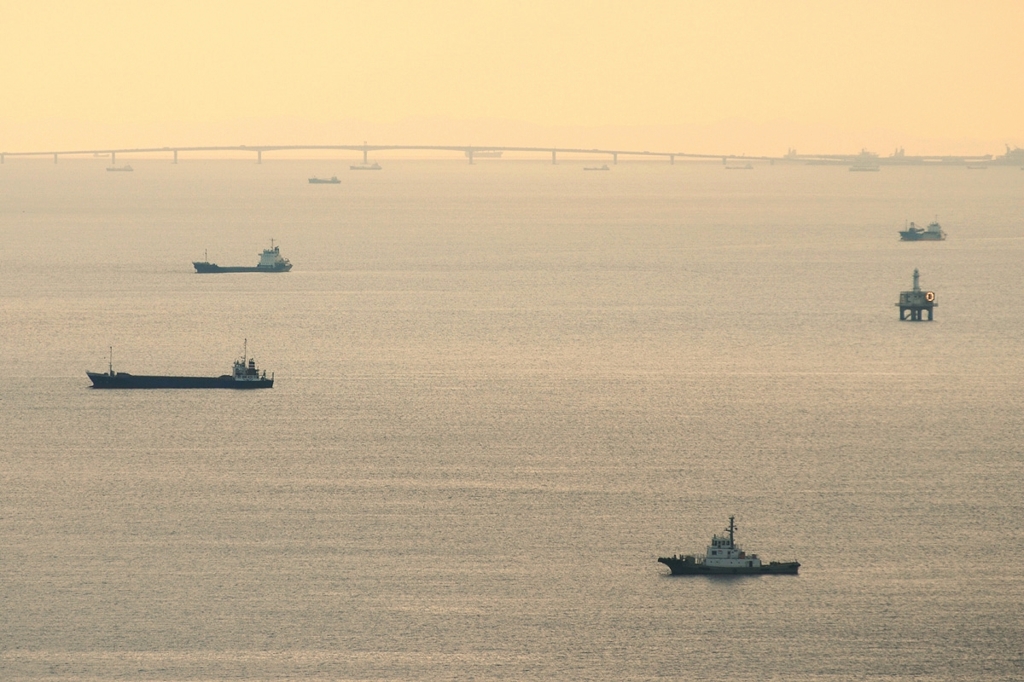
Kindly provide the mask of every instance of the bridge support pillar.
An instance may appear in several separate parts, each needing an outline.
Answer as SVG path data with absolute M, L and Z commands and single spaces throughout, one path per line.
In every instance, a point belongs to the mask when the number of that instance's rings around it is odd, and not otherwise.
M 553 166 L 557 163 L 556 154 L 556 150 L 552 150 L 551 155 L 552 161 Z
M 4 155 L 2 154 L 0 154 L 0 164 L 1 166 L 4 162 Z
M 116 152 L 111 152 L 111 164 L 112 166 L 116 164 Z
M 468 161 L 470 165 L 474 165 L 473 149 L 467 149 L 466 153 L 468 157 Z
M 177 164 L 178 162 L 178 150 L 175 149 L 173 152 L 173 164 Z
M 262 162 L 262 150 L 258 150 L 257 153 L 257 164 L 261 164 Z
M 368 150 L 366 141 L 364 141 L 363 156 L 363 165 L 367 165 L 368 163 Z
M 674 165 L 675 157 L 675 155 L 670 155 L 670 165 Z
M 617 159 L 618 155 L 617 153 L 613 153 L 613 165 L 617 165 Z
M 55 165 L 58 161 L 58 154 L 55 153 L 53 156 L 54 156 L 54 163 Z

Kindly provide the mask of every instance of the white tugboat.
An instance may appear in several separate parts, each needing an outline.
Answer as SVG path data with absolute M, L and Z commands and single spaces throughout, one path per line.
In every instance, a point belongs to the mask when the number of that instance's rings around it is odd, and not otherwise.
M 734 542 L 734 535 L 736 528 L 734 521 L 735 516 L 730 516 L 729 526 L 725 529 L 729 537 L 714 535 L 704 556 L 686 555 L 659 558 L 657 561 L 670 567 L 672 575 L 744 575 L 783 574 L 796 575 L 800 566 L 798 561 L 782 562 L 772 561 L 766 564 L 755 554 L 748 554 Z

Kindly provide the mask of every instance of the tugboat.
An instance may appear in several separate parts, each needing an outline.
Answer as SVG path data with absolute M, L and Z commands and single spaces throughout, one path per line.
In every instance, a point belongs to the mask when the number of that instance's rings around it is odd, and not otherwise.
M 333 176 L 328 179 L 316 177 L 312 177 L 308 179 L 309 184 L 340 184 L 340 180 L 337 176 Z
M 734 516 L 729 517 L 729 526 L 725 529 L 729 537 L 714 535 L 705 555 L 701 556 L 688 555 L 657 558 L 659 562 L 670 567 L 672 575 L 797 575 L 800 564 L 796 561 L 781 562 L 773 561 L 766 564 L 755 554 L 746 554 L 734 541 L 734 534 L 737 529 L 734 523 Z
M 260 373 L 253 358 L 247 358 L 247 342 L 242 358 L 234 361 L 232 374 L 213 377 L 133 375 L 128 373 L 116 372 L 112 369 L 112 347 L 108 373 L 86 372 L 96 389 L 211 389 L 215 388 L 244 389 L 273 388 L 274 376 L 267 378 L 265 370 Z
M 274 245 L 274 240 L 271 240 L 271 248 L 263 251 L 258 265 L 254 267 L 238 266 L 222 267 L 204 260 L 203 262 L 192 262 L 197 273 L 226 273 L 249 272 L 288 272 L 292 267 L 290 261 L 280 255 L 279 247 Z
M 925 228 L 917 227 L 914 222 L 910 222 L 908 227 L 904 231 L 900 231 L 901 240 L 906 241 L 933 241 L 944 240 L 946 236 L 936 219 Z

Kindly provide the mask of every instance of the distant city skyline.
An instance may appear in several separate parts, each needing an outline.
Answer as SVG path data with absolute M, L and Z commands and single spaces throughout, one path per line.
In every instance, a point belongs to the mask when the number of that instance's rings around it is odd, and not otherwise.
M 165 6 L 71 0 L 60 4 L 6 3 L 0 19 L 6 37 L 0 47 L 6 67 L 0 71 L 0 151 L 66 148 L 248 144 L 351 144 L 365 139 L 382 144 L 431 144 L 653 148 L 701 153 L 780 155 L 790 148 L 809 153 L 855 153 L 863 147 L 884 155 L 901 146 L 910 154 L 1001 154 L 1005 144 L 1024 146 L 1024 45 L 1017 34 L 1024 23 L 1024 4 L 1013 2 L 837 2 L 596 4 L 583 2 L 492 4 L 461 2 L 364 4 L 309 2 L 287 7 L 274 2 L 176 3 Z

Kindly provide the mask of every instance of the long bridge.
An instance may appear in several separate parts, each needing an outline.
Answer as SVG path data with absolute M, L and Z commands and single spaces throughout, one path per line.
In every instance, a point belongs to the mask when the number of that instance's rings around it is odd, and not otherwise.
M 360 145 L 294 145 L 159 147 L 136 148 L 34 151 L 26 152 L 0 152 L 0 163 L 4 163 L 4 157 L 52 157 L 55 164 L 59 157 L 109 155 L 112 163 L 116 163 L 117 154 L 144 154 L 167 153 L 172 155 L 173 163 L 177 163 L 179 153 L 230 152 L 255 153 L 257 163 L 262 163 L 264 152 L 293 151 L 350 151 L 362 153 L 364 163 L 368 162 L 370 152 L 393 151 L 426 151 L 463 153 L 471 165 L 477 153 L 512 152 L 550 154 L 552 163 L 557 163 L 558 154 L 593 155 L 610 157 L 613 163 L 617 165 L 619 156 L 663 158 L 674 164 L 676 158 L 712 160 L 726 159 L 763 160 L 770 161 L 775 159 L 765 156 L 742 156 L 675 152 L 546 147 L 435 145 L 373 145 L 364 143 Z
M 879 165 L 958 165 L 978 163 L 1017 164 L 1024 162 L 1018 159 L 1024 150 L 1007 148 L 1006 157 L 978 156 L 904 156 L 902 151 L 889 157 L 883 157 L 863 151 L 859 154 L 821 154 L 799 155 L 792 149 L 784 156 L 761 156 L 619 149 L 506 146 L 418 145 L 372 145 L 365 142 L 361 145 L 264 145 L 147 147 L 133 148 L 100 148 L 96 149 L 0 152 L 0 164 L 4 163 L 6 157 L 52 157 L 55 164 L 60 157 L 89 156 L 110 156 L 111 164 L 116 163 L 117 155 L 148 154 L 170 154 L 174 163 L 178 162 L 179 153 L 231 152 L 255 153 L 256 163 L 262 163 L 264 153 L 287 151 L 342 151 L 361 152 L 364 164 L 368 163 L 370 152 L 403 151 L 421 151 L 462 153 L 472 165 L 475 157 L 507 152 L 549 155 L 552 163 L 556 165 L 559 154 L 607 157 L 616 165 L 620 156 L 638 159 L 663 159 L 674 165 L 676 159 L 728 161 L 759 161 L 773 163 L 781 162 L 830 165 L 849 165 L 867 160 Z

